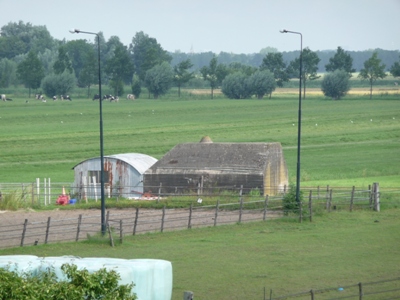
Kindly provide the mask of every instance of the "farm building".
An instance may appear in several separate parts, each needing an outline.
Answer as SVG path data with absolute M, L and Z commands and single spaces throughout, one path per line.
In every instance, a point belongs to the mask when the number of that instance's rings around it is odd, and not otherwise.
M 137 153 L 126 153 L 116 155 L 104 156 L 104 173 L 105 191 L 106 197 L 119 197 L 130 198 L 141 197 L 143 193 L 143 181 L 142 174 L 158 160 L 148 155 Z M 100 184 L 101 180 L 100 175 L 100 157 L 95 157 L 81 162 L 73 167 L 74 173 L 74 193 L 76 193 L 82 198 L 93 198 L 100 197 Z
M 243 185 L 243 193 L 247 193 L 254 189 L 258 189 L 263 195 L 274 195 L 283 190 L 288 183 L 288 172 L 281 145 L 280 143 L 214 143 L 206 136 L 198 143 L 186 143 L 177 145 L 145 172 L 143 176 L 144 186 L 144 191 L 156 193 L 160 190 L 164 193 L 173 193 L 191 190 L 197 190 L 201 193 L 212 188 L 225 189 L 229 190 L 238 189 Z

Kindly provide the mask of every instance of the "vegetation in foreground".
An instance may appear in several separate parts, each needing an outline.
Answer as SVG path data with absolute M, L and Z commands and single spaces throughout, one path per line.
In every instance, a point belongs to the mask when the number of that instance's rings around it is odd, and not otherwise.
M 321 213 L 313 219 L 313 223 L 284 220 L 277 220 L 172 232 L 139 235 L 124 239 L 123 243 L 111 249 L 108 239 L 92 239 L 87 242 L 55 244 L 0 250 L 0 255 L 12 255 L 27 254 L 41 256 L 50 256 L 73 255 L 85 257 L 146 258 L 164 259 L 173 262 L 173 299 L 182 299 L 183 290 L 194 291 L 196 299 L 262 299 L 264 288 L 273 290 L 273 296 L 329 287 L 337 287 L 360 282 L 370 282 L 399 277 L 400 250 L 398 246 L 400 220 L 398 216 L 398 209 L 385 209 L 379 213 L 368 211 Z

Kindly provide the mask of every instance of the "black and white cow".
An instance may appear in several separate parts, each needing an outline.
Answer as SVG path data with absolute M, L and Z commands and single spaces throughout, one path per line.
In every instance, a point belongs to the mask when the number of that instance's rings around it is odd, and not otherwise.
M 1 94 L 1 100 L 4 101 L 12 101 L 12 99 L 11 98 L 7 98 L 5 94 Z
M 132 94 L 128 94 L 127 96 L 127 100 L 135 100 L 135 96 Z
M 72 100 L 69 95 L 62 95 L 60 96 L 61 100 L 67 100 L 72 101 Z
M 52 98 L 54 102 L 55 101 L 57 100 L 57 96 L 53 96 Z
M 94 101 L 95 100 L 99 100 L 100 99 L 100 95 L 99 94 L 95 94 L 92 100 Z
M 35 99 L 39 100 L 43 100 L 41 101 L 45 100 L 44 96 L 41 94 L 35 94 Z

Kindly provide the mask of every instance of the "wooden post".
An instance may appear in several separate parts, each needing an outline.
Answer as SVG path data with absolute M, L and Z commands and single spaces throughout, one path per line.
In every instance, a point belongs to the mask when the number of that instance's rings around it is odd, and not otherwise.
M 121 218 L 120 223 L 120 242 L 122 245 L 123 241 L 123 221 Z
M 80 214 L 78 218 L 78 224 L 77 228 L 76 239 L 74 240 L 78 241 L 79 239 L 80 230 L 82 219 L 82 214 Z
M 302 211 L 303 213 L 302 208 L 302 202 L 298 203 L 300 204 L 299 209 L 299 222 L 302 223 Z
M 243 185 L 241 185 L 239 194 L 240 198 L 239 201 L 242 201 L 243 187 Z
M 164 227 L 165 213 L 165 204 L 163 207 L 162 213 L 161 228 L 161 232 L 163 232 Z
M 23 226 L 23 228 L 21 240 L 20 246 L 23 247 L 24 243 L 24 240 L 27 226 L 28 220 L 29 219 L 25 219 Z
M 241 223 L 243 208 L 243 198 L 241 198 L 240 201 L 239 217 L 239 218 L 238 222 Z
M 185 291 L 184 294 L 183 299 L 186 300 L 192 300 L 194 299 L 193 296 L 194 295 L 193 292 L 189 291 Z
M 354 211 L 353 210 L 354 198 L 355 189 L 355 186 L 353 186 L 352 189 L 350 203 L 350 212 Z
M 266 220 L 267 210 L 268 200 L 268 196 L 267 194 L 264 202 L 263 220 L 264 221 Z
M 329 185 L 327 185 L 326 194 L 326 210 L 330 211 L 329 204 Z
M 312 221 L 312 190 L 310 190 L 309 197 L 309 212 L 310 216 L 309 218 L 311 223 Z
M 363 296 L 362 282 L 361 284 L 361 282 L 357 285 L 359 285 L 359 300 L 362 300 Z
M 109 224 L 110 223 L 106 223 L 106 227 L 107 225 L 109 235 L 110 243 L 111 246 L 114 247 L 114 243 L 112 235 L 111 228 Z
M 370 208 L 373 208 L 373 195 L 371 185 L 368 186 L 369 196 L 369 202 Z
M 314 300 L 314 291 L 312 289 L 310 290 L 311 300 Z
M 139 207 L 136 207 L 135 219 L 134 222 L 133 235 L 137 234 L 136 233 L 137 224 L 138 220 L 139 211 Z
M 217 200 L 216 210 L 215 211 L 214 226 L 218 225 L 217 224 L 217 220 L 219 207 L 219 200 Z
M 50 226 L 51 217 L 48 217 L 47 225 L 46 230 L 45 240 L 45 244 L 47 244 L 48 240 L 48 238 Z
M 331 210 L 332 200 L 332 195 L 333 191 L 331 188 L 329 192 L 328 205 L 328 212 L 332 211 Z
M 109 221 L 109 219 L 110 211 L 107 211 L 106 216 L 106 220 L 105 221 L 107 225 Z
M 190 204 L 189 213 L 188 228 L 189 229 L 191 229 L 191 225 L 192 211 L 193 205 L 192 203 Z
M 160 182 L 159 189 L 158 188 L 158 193 L 157 204 L 160 200 L 160 198 L 162 186 L 162 182 Z

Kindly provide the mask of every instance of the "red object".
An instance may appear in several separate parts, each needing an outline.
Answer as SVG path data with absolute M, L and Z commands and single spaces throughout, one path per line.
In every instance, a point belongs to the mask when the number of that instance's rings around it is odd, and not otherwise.
M 69 201 L 69 197 L 66 195 L 60 195 L 57 200 L 56 203 L 56 204 L 63 205 L 67 205 Z

